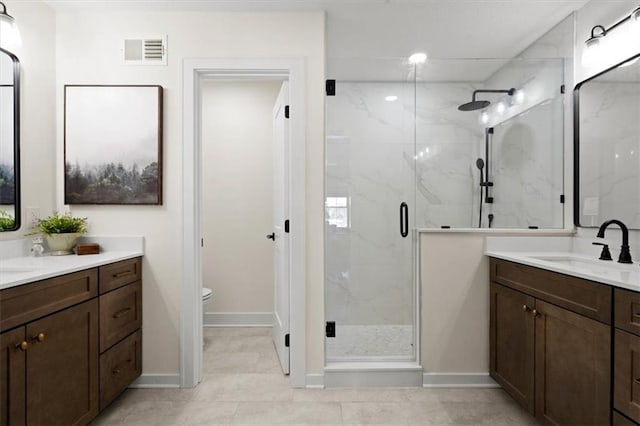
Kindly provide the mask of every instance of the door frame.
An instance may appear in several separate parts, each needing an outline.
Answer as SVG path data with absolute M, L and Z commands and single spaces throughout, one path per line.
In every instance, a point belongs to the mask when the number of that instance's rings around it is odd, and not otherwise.
M 183 224 L 182 278 L 180 322 L 180 387 L 194 387 L 202 380 L 202 345 L 203 319 L 201 290 L 202 286 L 202 261 L 201 257 L 202 219 L 201 93 L 201 83 L 204 79 L 255 78 L 276 77 L 289 81 L 290 127 L 290 154 L 288 166 L 290 175 L 289 188 L 290 248 L 289 260 L 290 294 L 290 384 L 295 387 L 304 387 L 306 383 L 306 309 L 305 174 L 306 144 L 305 67 L 303 58 L 205 58 L 201 59 L 185 59 L 183 65 Z

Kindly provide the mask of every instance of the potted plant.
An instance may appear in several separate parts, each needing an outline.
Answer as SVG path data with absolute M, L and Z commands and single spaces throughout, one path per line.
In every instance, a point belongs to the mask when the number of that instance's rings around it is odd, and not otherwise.
M 63 255 L 72 254 L 72 248 L 76 242 L 86 231 L 86 226 L 87 218 L 75 217 L 69 213 L 60 215 L 57 213 L 44 219 L 37 220 L 36 230 L 44 235 L 46 239 L 52 255 Z
M 4 210 L 0 210 L 0 232 L 13 230 L 15 226 L 15 220 L 8 212 Z

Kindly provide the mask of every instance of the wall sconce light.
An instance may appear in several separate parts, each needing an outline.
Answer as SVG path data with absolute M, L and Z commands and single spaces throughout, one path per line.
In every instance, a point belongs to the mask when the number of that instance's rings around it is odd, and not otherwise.
M 21 46 L 21 37 L 14 18 L 8 14 L 5 4 L 0 1 L 0 47 L 8 49 Z
M 582 62 L 583 66 L 588 67 L 594 66 L 603 56 L 603 42 L 605 41 L 605 37 L 613 30 L 628 21 L 637 29 L 640 28 L 640 6 L 639 6 L 626 16 L 607 28 L 601 25 L 596 25 L 592 28 L 590 36 L 585 42 L 585 48 L 582 57 Z

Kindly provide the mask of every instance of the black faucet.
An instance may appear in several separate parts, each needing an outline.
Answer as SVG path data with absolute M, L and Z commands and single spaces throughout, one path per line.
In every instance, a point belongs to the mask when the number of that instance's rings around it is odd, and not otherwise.
M 631 257 L 629 248 L 628 241 L 629 234 L 627 226 L 622 222 L 616 219 L 612 219 L 605 222 L 601 225 L 597 234 L 597 238 L 604 238 L 606 228 L 610 225 L 614 224 L 618 225 L 621 229 L 622 233 L 622 241 L 621 250 L 618 261 L 620 263 L 633 263 Z

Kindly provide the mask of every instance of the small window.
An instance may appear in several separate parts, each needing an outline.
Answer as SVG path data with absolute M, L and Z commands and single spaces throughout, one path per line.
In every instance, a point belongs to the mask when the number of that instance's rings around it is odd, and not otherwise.
M 330 225 L 334 225 L 338 228 L 349 228 L 349 197 L 326 197 L 326 220 Z

